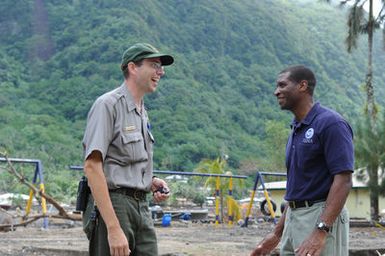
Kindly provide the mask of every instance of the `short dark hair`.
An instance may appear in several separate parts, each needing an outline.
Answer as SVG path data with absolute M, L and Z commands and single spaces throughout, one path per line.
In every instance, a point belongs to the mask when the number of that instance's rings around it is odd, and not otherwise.
M 128 67 L 128 63 L 124 65 L 121 65 L 121 69 L 123 73 L 124 78 L 128 78 L 129 76 Z M 141 66 L 143 63 L 143 59 L 135 62 L 132 62 L 137 66 Z
M 289 73 L 289 79 L 294 82 L 299 83 L 303 80 L 306 80 L 308 83 L 308 87 L 310 95 L 314 95 L 313 94 L 316 84 L 316 79 L 314 74 L 312 70 L 308 68 L 303 65 L 294 65 L 296 66 L 291 66 L 281 71 L 281 72 L 278 74 Z

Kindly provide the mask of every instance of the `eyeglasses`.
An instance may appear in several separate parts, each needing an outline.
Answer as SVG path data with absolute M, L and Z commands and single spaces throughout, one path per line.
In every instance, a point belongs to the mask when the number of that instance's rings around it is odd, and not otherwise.
M 157 62 L 151 62 L 150 64 L 152 68 L 153 68 L 157 71 L 163 71 L 164 69 L 161 63 Z

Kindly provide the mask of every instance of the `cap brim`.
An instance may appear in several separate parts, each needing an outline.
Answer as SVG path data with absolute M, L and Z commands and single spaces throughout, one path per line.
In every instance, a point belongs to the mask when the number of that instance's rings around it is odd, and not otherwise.
M 155 54 L 150 54 L 144 57 L 147 59 L 150 58 L 160 58 L 160 60 L 163 66 L 167 66 L 172 64 L 174 62 L 174 58 L 170 55 L 163 54 L 157 53 L 153 53 Z

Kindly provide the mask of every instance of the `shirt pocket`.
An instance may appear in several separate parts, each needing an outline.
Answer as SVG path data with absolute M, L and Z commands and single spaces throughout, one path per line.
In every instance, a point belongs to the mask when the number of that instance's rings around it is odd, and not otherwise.
M 319 164 L 320 158 L 322 156 L 322 152 L 318 145 L 314 144 L 305 144 L 301 143 L 297 145 L 296 150 L 296 163 L 297 167 L 305 169 L 307 169 L 311 168 L 315 165 Z
M 148 155 L 146 150 L 145 149 L 144 140 L 142 134 L 138 132 L 133 132 L 135 133 L 126 133 L 121 135 L 121 140 L 122 144 L 121 151 L 122 161 L 126 163 L 132 163 L 146 161 L 148 160 Z

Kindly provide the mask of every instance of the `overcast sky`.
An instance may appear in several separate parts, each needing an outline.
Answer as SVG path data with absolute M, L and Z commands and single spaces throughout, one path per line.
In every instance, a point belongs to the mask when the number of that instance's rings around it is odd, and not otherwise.
M 379 12 L 380 12 L 381 8 L 381 0 L 373 0 L 374 7 L 373 11 L 374 9 L 374 16 L 377 17 Z M 368 8 L 369 2 L 368 0 L 364 6 L 367 11 L 368 11 Z

